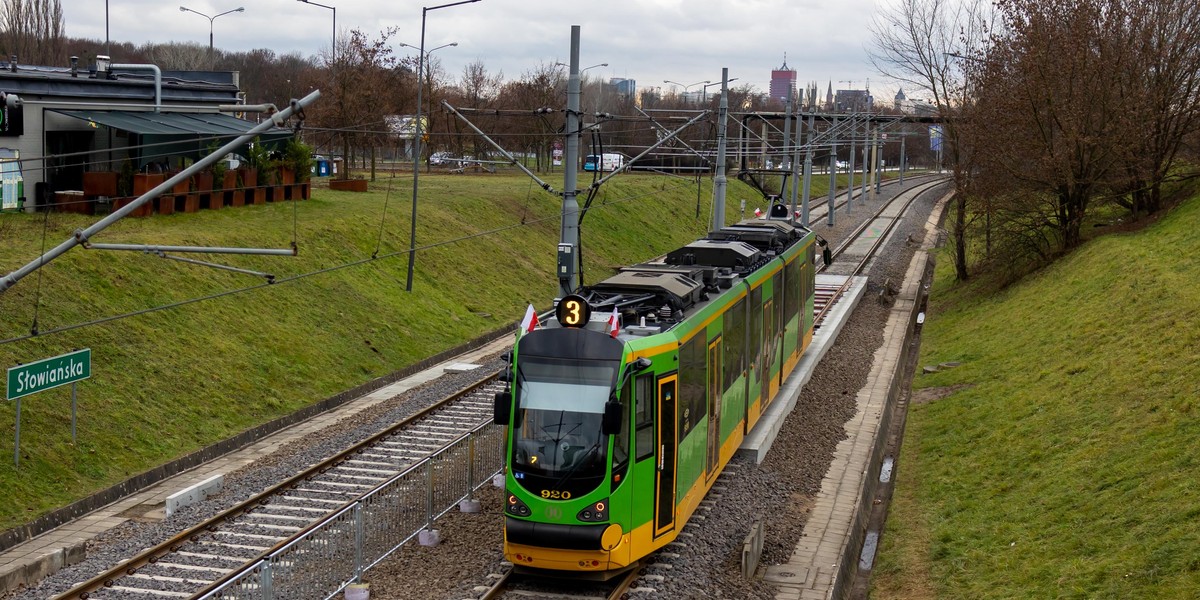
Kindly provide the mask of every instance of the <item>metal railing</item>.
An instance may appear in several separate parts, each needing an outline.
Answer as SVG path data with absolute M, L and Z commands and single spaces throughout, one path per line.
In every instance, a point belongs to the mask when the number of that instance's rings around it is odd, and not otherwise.
M 405 543 L 411 540 L 479 488 L 489 483 L 502 466 L 504 429 L 488 422 L 477 427 L 447 446 L 384 483 L 358 500 L 302 532 L 283 546 L 203 595 L 200 599 L 273 600 L 325 600 L 333 597 Z

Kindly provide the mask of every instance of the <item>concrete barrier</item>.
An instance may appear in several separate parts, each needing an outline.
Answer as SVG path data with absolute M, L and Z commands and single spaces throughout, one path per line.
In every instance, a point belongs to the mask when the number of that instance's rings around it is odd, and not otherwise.
M 223 489 L 223 474 L 218 474 L 168 496 L 166 503 L 165 510 L 168 517 L 183 507 L 198 503 L 219 492 Z

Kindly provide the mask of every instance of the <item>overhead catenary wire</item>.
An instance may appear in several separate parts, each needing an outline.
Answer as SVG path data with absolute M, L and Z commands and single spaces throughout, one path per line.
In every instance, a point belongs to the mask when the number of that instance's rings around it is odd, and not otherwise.
M 300 281 L 316 276 L 371 263 L 375 261 L 408 256 L 409 252 L 407 248 L 375 256 L 371 256 L 293 275 L 280 276 L 276 275 L 274 281 L 232 289 L 119 314 L 54 328 L 34 334 L 11 337 L 0 340 L 0 346 L 46 336 L 104 324 L 181 307 L 197 303 L 262 289 Z M 416 247 L 413 251 L 424 251 L 487 236 L 498 234 L 515 229 L 537 225 L 544 222 L 561 220 L 562 212 L 558 211 L 544 217 L 528 219 L 523 216 L 520 222 L 446 240 Z M 659 194 L 661 190 L 655 190 L 647 193 L 627 196 L 619 199 L 606 201 L 602 208 L 607 208 L 621 203 L 653 198 Z

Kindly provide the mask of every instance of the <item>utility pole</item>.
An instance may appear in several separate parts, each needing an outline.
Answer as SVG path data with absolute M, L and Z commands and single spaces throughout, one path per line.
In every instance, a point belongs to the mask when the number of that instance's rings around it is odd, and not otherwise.
M 786 159 L 790 159 L 791 135 L 791 127 L 793 103 L 792 100 L 792 93 L 790 87 L 785 99 L 783 142 L 783 152 L 780 158 L 780 163 L 779 168 L 783 167 L 782 161 Z M 785 186 L 780 189 L 780 199 L 781 203 L 787 192 L 787 187 Z M 792 179 L 785 176 L 785 182 L 794 187 L 795 183 Z M 789 163 L 787 171 L 793 171 Z
M 714 182 L 714 205 L 711 231 L 716 231 L 724 226 L 725 218 L 725 205 L 727 185 L 726 166 L 727 139 L 728 97 L 728 68 L 722 68 L 721 91 L 721 98 L 719 102 L 718 119 L 718 141 L 716 174 Z
M 808 228 L 810 217 L 810 205 L 811 181 L 813 165 L 814 151 L 813 144 L 815 133 L 815 115 L 811 107 L 808 117 L 808 139 L 804 162 L 804 177 L 801 216 L 801 224 Z
M 563 190 L 561 231 L 557 262 L 560 298 L 572 293 L 578 288 L 579 250 L 579 206 L 576 198 L 577 176 L 579 148 L 580 72 L 580 26 L 572 25 L 571 32 L 570 66 L 567 90 L 567 105 L 565 125 L 566 139 L 564 159 L 564 185 Z
M 855 139 L 857 132 L 856 113 L 852 111 L 850 119 L 850 146 L 848 170 L 848 181 L 847 200 L 845 204 L 847 214 L 852 213 L 852 197 L 854 189 L 855 161 L 855 155 L 856 151 L 855 144 Z

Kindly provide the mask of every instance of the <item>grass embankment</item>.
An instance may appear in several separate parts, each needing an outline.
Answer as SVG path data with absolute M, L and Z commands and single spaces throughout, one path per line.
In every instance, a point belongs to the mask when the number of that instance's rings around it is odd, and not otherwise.
M 954 284 L 950 257 L 939 262 L 921 349 L 923 366 L 961 360 L 962 366 L 914 379 L 918 392 L 942 398 L 911 405 L 894 498 L 874 581 L 874 598 L 1200 598 L 1200 455 L 1200 285 L 1200 230 L 1200 201 L 1197 197 L 1142 232 L 1104 236 L 999 294 Z
M 546 309 L 558 289 L 554 276 L 561 201 L 518 175 L 451 176 L 434 174 L 421 179 L 414 292 L 405 294 L 411 178 L 382 179 L 365 194 L 314 190 L 314 199 L 295 204 L 299 257 L 188 256 L 276 274 L 281 283 L 134 317 L 0 345 L 0 363 L 4 368 L 84 347 L 92 348 L 93 377 L 79 385 L 78 446 L 71 445 L 69 387 L 28 396 L 22 400 L 20 466 L 13 465 L 15 402 L 0 402 L 0 529 L 11 527 L 145 470 L 521 319 L 528 302 Z M 28 335 L 33 319 L 35 298 L 39 298 L 38 325 L 40 332 L 263 283 L 263 279 L 129 252 L 75 249 L 0 295 L 0 340 Z M 644 260 L 687 242 L 706 230 L 712 187 L 706 179 L 701 186 L 698 218 L 696 181 L 662 176 L 624 176 L 604 185 L 582 227 L 588 282 L 611 274 L 611 267 Z M 123 220 L 96 237 L 94 242 L 287 248 L 293 233 L 293 205 L 280 204 Z M 41 254 L 44 215 L 0 214 L 0 273 L 8 273 Z M 51 213 L 45 237 L 49 248 L 98 218 Z M 387 214 L 377 260 L 289 281 L 287 277 L 369 259 L 375 250 L 386 200 Z M 746 197 L 752 211 L 757 192 L 730 180 L 730 208 Z

